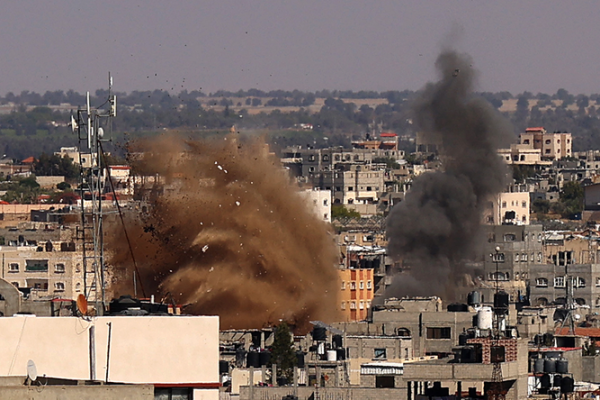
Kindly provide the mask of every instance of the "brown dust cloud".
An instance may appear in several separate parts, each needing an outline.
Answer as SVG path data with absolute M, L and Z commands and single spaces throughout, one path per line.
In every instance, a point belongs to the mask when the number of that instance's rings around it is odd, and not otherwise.
M 240 137 L 237 133 L 203 140 L 185 140 L 173 134 L 132 144 L 132 168 L 136 175 L 146 177 L 143 189 L 147 202 L 123 213 L 125 224 L 139 271 L 138 297 L 143 284 L 145 295 L 174 301 L 185 306 L 184 313 L 202 315 L 220 315 L 221 329 L 258 328 L 285 321 L 295 326 L 298 331 L 309 329 L 311 320 L 331 321 L 336 319 L 338 276 L 335 268 L 336 250 L 327 226 L 308 208 L 307 203 L 262 139 Z M 114 290 L 116 294 L 132 294 L 134 266 L 122 224 L 117 218 L 110 225 L 107 248 L 112 250 L 109 262 L 115 273 Z
M 513 128 L 488 102 L 473 93 L 476 77 L 470 56 L 449 50 L 441 53 L 436 62 L 439 80 L 424 87 L 413 107 L 416 124 L 429 140 L 440 145 L 440 157 L 443 163 L 442 171 L 421 174 L 414 179 L 411 190 L 406 196 L 405 200 L 394 207 L 387 218 L 388 254 L 395 258 L 404 260 L 411 271 L 396 276 L 386 295 L 397 297 L 415 295 L 438 295 L 449 301 L 458 300 L 463 291 L 467 291 L 474 271 L 467 261 L 477 258 L 481 236 L 482 211 L 506 185 L 508 169 L 497 153 L 498 149 L 509 144 L 513 135 Z

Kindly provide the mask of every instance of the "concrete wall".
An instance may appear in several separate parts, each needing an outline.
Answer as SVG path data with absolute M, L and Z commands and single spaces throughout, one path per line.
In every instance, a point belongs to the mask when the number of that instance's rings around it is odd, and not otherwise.
M 0 400 L 20 400 L 24 399 L 37 400 L 77 400 L 84 399 L 107 400 L 119 399 L 126 400 L 154 400 L 154 389 L 152 385 L 109 385 L 77 386 L 73 385 L 65 386 L 41 386 L 33 385 L 31 386 L 0 386 Z
M 600 383 L 600 356 L 582 356 L 582 380 L 586 382 Z
M 219 352 L 218 333 L 218 317 L 169 317 L 165 316 L 139 317 L 99 317 L 86 319 L 74 317 L 21 317 L 0 318 L 0 376 L 25 376 L 28 360 L 33 360 L 37 367 L 38 375 L 69 379 L 82 380 L 90 379 L 90 330 L 94 326 L 95 358 L 95 378 L 102 381 L 106 380 L 108 365 L 108 381 L 127 383 L 201 383 L 214 384 L 219 382 L 218 367 Z M 109 322 L 111 326 L 110 356 L 107 363 Z
M 273 400 L 280 400 L 283 396 L 297 394 L 299 400 L 308 400 L 309 398 L 320 399 L 353 400 L 353 399 L 372 400 L 407 399 L 407 390 L 403 388 L 396 389 L 370 388 L 327 388 L 297 387 L 296 392 L 294 387 L 252 387 L 245 386 L 240 388 L 240 393 L 239 400 L 251 400 L 251 391 L 254 399 Z

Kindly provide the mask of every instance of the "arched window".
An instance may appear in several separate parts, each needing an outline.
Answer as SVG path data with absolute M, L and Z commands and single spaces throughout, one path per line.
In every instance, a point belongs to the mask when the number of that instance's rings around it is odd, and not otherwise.
M 546 306 L 548 303 L 548 299 L 544 297 L 541 297 L 536 299 L 536 304 L 539 306 Z
M 506 274 L 503 272 L 494 272 L 490 274 L 490 280 L 495 281 L 504 281 L 509 279 L 508 277 L 508 273 Z
M 398 328 L 397 330 L 397 334 L 398 336 L 409 337 L 411 336 L 411 333 L 409 329 L 407 328 Z

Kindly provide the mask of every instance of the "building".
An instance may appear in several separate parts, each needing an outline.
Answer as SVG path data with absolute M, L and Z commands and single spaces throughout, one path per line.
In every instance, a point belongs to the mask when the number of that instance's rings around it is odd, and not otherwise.
M 331 190 L 322 190 L 314 189 L 312 190 L 305 190 L 300 193 L 306 198 L 308 203 L 309 207 L 318 218 L 326 222 L 331 223 Z
M 39 376 L 60 379 L 128 384 L 153 385 L 156 398 L 172 398 L 177 393 L 179 399 L 195 399 L 218 400 L 219 376 L 218 370 L 219 348 L 218 335 L 219 317 L 195 316 L 165 316 L 137 317 L 121 316 L 99 317 L 40 317 L 22 316 L 0 318 L 0 368 L 2 377 L 22 377 L 27 375 L 28 362 L 34 361 Z
M 483 220 L 485 224 L 492 225 L 512 224 L 517 225 L 528 225 L 530 221 L 530 196 L 529 192 L 523 191 L 516 191 L 512 192 L 502 192 L 487 201 L 487 206 L 483 211 Z
M 570 133 L 547 133 L 543 127 L 533 127 L 531 128 L 527 128 L 525 132 L 520 135 L 520 144 L 528 146 L 531 149 L 536 149 L 541 150 L 541 156 L 543 160 L 558 160 L 565 157 L 572 157 L 572 139 Z
M 374 268 L 359 267 L 355 268 L 342 269 L 338 271 L 341 282 L 340 309 L 343 316 L 343 321 L 359 321 L 366 320 L 369 314 L 374 295 Z
M 550 161 L 542 161 L 542 150 L 532 148 L 528 145 L 522 144 L 512 144 L 509 149 L 499 149 L 498 153 L 507 164 L 512 165 L 544 165 L 548 166 L 553 163 Z

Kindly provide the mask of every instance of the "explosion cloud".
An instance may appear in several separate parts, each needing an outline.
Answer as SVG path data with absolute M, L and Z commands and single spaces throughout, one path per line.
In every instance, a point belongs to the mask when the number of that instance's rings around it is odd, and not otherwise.
M 497 148 L 509 142 L 512 131 L 510 126 L 485 100 L 472 96 L 474 74 L 469 57 L 452 51 L 446 51 L 439 55 L 436 64 L 440 77 L 438 82 L 428 84 L 415 104 L 414 111 L 417 125 L 432 141 L 441 145 L 441 157 L 444 165 L 443 172 L 425 173 L 416 178 L 405 200 L 393 208 L 387 220 L 388 251 L 393 258 L 406 260 L 411 267 L 410 276 L 403 274 L 397 276 L 386 295 L 390 296 L 415 295 L 440 295 L 454 301 L 455 288 L 461 285 L 467 271 L 463 261 L 472 256 L 482 220 L 482 209 L 493 196 L 503 190 L 507 171 L 506 166 L 497 154 Z
M 338 280 L 335 268 L 336 250 L 325 224 L 313 214 L 275 157 L 261 139 L 242 139 L 233 134 L 208 140 L 186 141 L 170 136 L 138 143 L 135 150 L 144 153 L 132 165 L 139 176 L 160 176 L 160 182 L 154 184 L 150 191 L 148 208 L 126 214 L 126 224 L 146 296 L 156 294 L 188 305 L 183 311 L 193 314 L 219 314 L 222 328 L 257 328 L 284 320 L 300 329 L 307 329 L 309 320 L 333 320 L 336 315 Z M 116 294 L 132 293 L 133 263 L 121 224 L 116 220 L 112 225 L 108 248 L 114 250 L 110 262 L 116 270 Z

